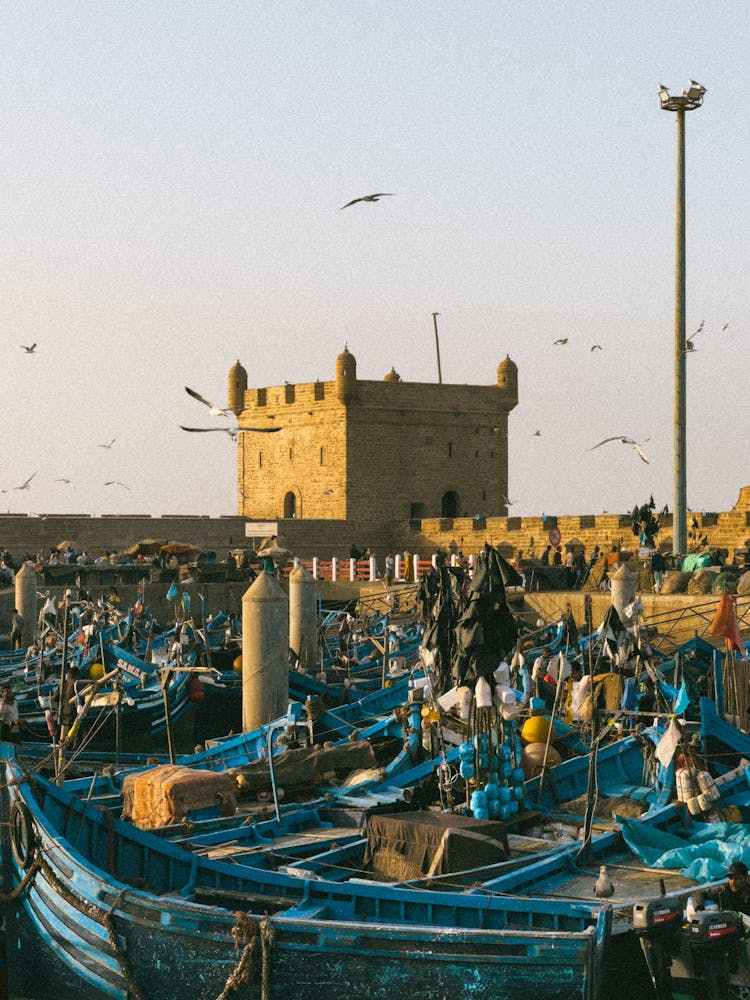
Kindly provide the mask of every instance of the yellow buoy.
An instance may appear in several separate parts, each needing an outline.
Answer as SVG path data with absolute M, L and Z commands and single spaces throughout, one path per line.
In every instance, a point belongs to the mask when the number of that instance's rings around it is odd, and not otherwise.
M 236 673 L 241 676 L 242 674 L 242 667 L 243 659 L 241 654 L 234 659 L 233 664 L 233 668 Z
M 105 672 L 103 664 L 99 662 L 93 662 L 89 668 L 89 679 L 94 681 L 99 680 L 102 678 Z
M 547 716 L 541 715 L 529 717 L 524 723 L 521 729 L 521 738 L 525 743 L 530 744 L 547 741 L 550 730 L 550 720 Z M 555 736 L 554 731 L 552 737 L 552 742 L 554 742 Z

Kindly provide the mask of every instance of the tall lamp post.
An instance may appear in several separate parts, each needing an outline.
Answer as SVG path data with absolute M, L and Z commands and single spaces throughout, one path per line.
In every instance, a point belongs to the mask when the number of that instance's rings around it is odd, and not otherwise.
M 673 554 L 684 555 L 687 550 L 686 452 L 686 312 L 685 283 L 686 269 L 685 216 L 685 112 L 701 107 L 706 88 L 694 81 L 690 81 L 690 87 L 680 95 L 672 95 L 664 85 L 658 85 L 662 110 L 675 112 L 677 116 L 676 253 L 675 278 L 674 357 L 675 389 L 674 406 L 674 498 L 673 521 Z

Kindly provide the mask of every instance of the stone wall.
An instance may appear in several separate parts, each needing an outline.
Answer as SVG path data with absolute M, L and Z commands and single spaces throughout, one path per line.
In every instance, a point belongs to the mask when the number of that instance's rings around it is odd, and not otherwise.
M 476 554 L 486 541 L 514 552 L 519 548 L 540 555 L 547 543 L 551 527 L 559 528 L 562 544 L 578 538 L 589 552 L 595 544 L 609 551 L 613 546 L 631 548 L 638 546 L 630 528 L 630 515 L 601 514 L 519 518 L 493 517 L 374 520 L 363 518 L 309 520 L 296 518 L 277 521 L 280 542 L 301 558 L 347 557 L 352 544 L 373 549 L 381 560 L 387 553 L 407 550 L 426 558 L 438 549 L 463 551 L 465 555 Z M 126 516 L 49 515 L 41 518 L 17 514 L 0 514 L 0 548 L 8 548 L 17 560 L 28 552 L 33 556 L 68 538 L 80 543 L 93 556 L 106 550 L 121 550 L 141 539 L 151 538 L 192 543 L 225 559 L 228 549 L 250 546 L 253 540 L 245 536 L 245 519 L 240 517 Z M 750 545 L 750 487 L 743 488 L 732 510 L 715 514 L 697 513 L 688 515 L 688 527 L 695 516 L 698 537 L 706 535 L 709 543 L 733 551 Z M 658 540 L 671 549 L 671 518 L 667 518 Z
M 140 540 L 148 538 L 189 543 L 216 551 L 221 558 L 225 557 L 229 548 L 245 545 L 245 519 L 236 516 L 215 518 L 204 516 L 171 516 L 153 517 L 137 515 L 90 516 L 86 515 L 47 515 L 40 517 L 15 514 L 0 514 L 0 548 L 7 548 L 18 561 L 27 553 L 35 557 L 39 551 L 46 552 L 62 540 L 72 540 L 80 544 L 93 557 L 105 551 L 119 551 Z
M 497 384 L 480 386 L 404 382 L 400 380 L 366 381 L 351 375 L 345 387 L 340 380 L 245 389 L 239 422 L 242 427 L 281 427 L 279 434 L 241 434 L 238 447 L 238 510 L 252 520 L 273 519 L 291 515 L 291 496 L 296 519 L 346 519 L 361 523 L 377 523 L 440 514 L 445 494 L 453 494 L 456 513 L 504 512 L 508 477 L 508 413 L 517 402 L 517 383 L 508 384 L 500 371 Z
M 592 515 L 566 515 L 539 517 L 440 518 L 421 519 L 419 552 L 425 547 L 440 548 L 450 551 L 461 550 L 465 554 L 476 553 L 485 540 L 496 546 L 505 546 L 514 553 L 521 548 L 525 555 L 540 555 L 549 543 L 550 529 L 559 529 L 564 552 L 566 543 L 576 540 L 582 543 L 589 552 L 596 544 L 606 551 L 616 548 L 638 549 L 638 539 L 632 534 L 630 513 Z M 729 512 L 688 512 L 689 546 L 706 536 L 708 545 L 728 549 L 731 558 L 735 550 L 750 547 L 750 487 L 743 487 L 737 502 Z M 662 549 L 672 551 L 672 514 L 661 517 L 661 530 L 657 538 Z M 695 519 L 696 529 L 691 528 Z
M 364 382 L 357 385 L 357 396 L 347 409 L 347 477 L 350 516 L 378 521 L 397 520 L 441 514 L 445 494 L 451 494 L 456 513 L 470 515 L 483 511 L 503 512 L 508 478 L 508 416 L 503 393 L 496 387 L 459 386 Z

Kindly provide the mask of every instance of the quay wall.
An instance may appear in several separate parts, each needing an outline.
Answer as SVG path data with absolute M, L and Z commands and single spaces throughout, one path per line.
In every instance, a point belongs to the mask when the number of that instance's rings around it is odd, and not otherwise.
M 707 629 L 718 607 L 719 595 L 663 595 L 640 589 L 639 593 L 643 604 L 643 621 L 654 626 L 664 642 L 656 640 L 655 645 L 668 651 L 697 634 L 711 641 Z M 539 616 L 548 622 L 559 620 L 569 603 L 579 627 L 584 625 L 584 597 L 591 596 L 594 627 L 598 627 L 611 603 L 610 593 L 595 591 L 587 595 L 580 591 L 518 592 L 509 591 L 508 597 L 513 613 L 533 625 Z M 232 582 L 179 584 L 179 590 L 190 594 L 192 611 L 200 617 L 200 595 L 205 596 L 207 612 L 212 613 L 222 610 L 239 613 L 243 595 L 250 585 L 246 580 Z M 325 600 L 355 600 L 365 596 L 370 606 L 379 597 L 385 598 L 382 580 L 374 584 L 364 581 L 356 583 L 320 581 L 318 585 L 319 595 Z M 166 598 L 168 583 L 146 584 L 146 602 L 159 622 L 167 626 L 174 622 L 175 605 Z M 14 588 L 0 590 L 0 633 L 8 630 L 14 602 Z M 743 635 L 750 627 L 750 598 L 739 598 L 737 610 Z M 127 584 L 118 586 L 123 608 L 132 606 L 137 596 L 136 585 Z M 52 593 L 58 601 L 63 599 L 65 586 L 45 586 L 43 591 Z M 386 612 L 388 605 L 384 604 L 382 610 Z

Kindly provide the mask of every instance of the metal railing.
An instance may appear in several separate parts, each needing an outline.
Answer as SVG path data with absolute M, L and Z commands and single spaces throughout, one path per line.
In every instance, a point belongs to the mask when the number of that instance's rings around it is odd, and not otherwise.
M 662 652 L 671 653 L 686 639 L 685 632 L 690 631 L 692 636 L 700 637 L 713 644 L 720 644 L 708 633 L 718 606 L 718 595 L 713 595 L 680 608 L 676 608 L 643 617 L 643 624 L 653 630 L 654 634 L 650 642 Z M 735 608 L 740 633 L 747 634 L 750 630 L 750 595 L 736 597 Z

